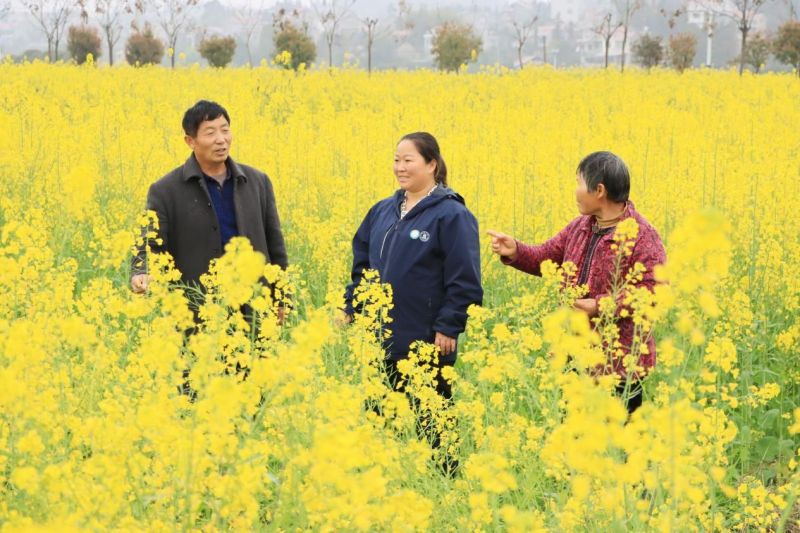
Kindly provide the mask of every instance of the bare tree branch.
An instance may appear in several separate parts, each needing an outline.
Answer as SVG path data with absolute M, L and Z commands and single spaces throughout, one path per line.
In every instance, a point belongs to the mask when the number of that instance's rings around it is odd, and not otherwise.
M 800 13 L 800 5 L 794 0 L 782 0 L 787 4 L 789 17 L 792 20 L 797 20 Z
M 42 32 L 44 33 L 47 40 L 48 48 L 48 56 L 56 62 L 59 58 L 59 45 L 70 16 L 75 5 L 73 0 L 23 0 L 22 4 L 29 11 Z
M 361 19 L 364 30 L 367 35 L 368 63 L 368 71 L 371 75 L 372 65 L 372 51 L 375 41 L 379 38 L 390 34 L 391 32 L 389 27 L 379 25 L 379 19 L 375 18 L 367 18 Z
M 0 1 L 0 20 L 1 20 L 10 13 L 11 7 L 11 0 L 2 0 L 4 1 Z
M 769 0 L 696 0 L 699 5 L 719 16 L 729 18 L 735 22 L 741 35 L 741 40 L 739 70 L 740 75 L 743 73 L 747 48 L 747 38 L 753 26 L 754 21 L 761 9 Z
M 372 68 L 372 51 L 374 43 L 378 35 L 377 31 L 379 20 L 376 18 L 370 18 L 368 17 L 361 20 L 363 26 L 367 36 L 368 67 L 368 73 L 371 74 Z
M 339 27 L 343 19 L 349 14 L 350 8 L 354 5 L 356 0 L 318 0 L 312 4 L 323 30 L 323 34 L 328 50 L 328 60 L 329 68 L 333 66 L 332 51 L 333 45 L 338 34 Z
M 604 54 L 605 58 L 604 67 L 608 69 L 608 63 L 610 42 L 617 30 L 624 24 L 619 20 L 612 22 L 614 13 L 608 12 L 602 19 L 600 23 L 592 28 L 593 32 L 601 37 L 604 41 Z
M 525 45 L 531 36 L 535 25 L 538 20 L 538 14 L 532 14 L 526 18 L 521 16 L 521 21 L 518 17 L 519 13 L 513 13 L 511 22 L 514 32 L 514 42 L 517 52 L 518 60 L 520 70 L 524 67 L 522 52 Z
M 677 21 L 682 15 L 686 13 L 686 9 L 685 6 L 674 10 L 667 10 L 663 8 L 659 10 L 660 14 L 664 17 L 670 30 L 670 31 L 674 29 L 677 23 Z
M 411 33 L 415 26 L 412 16 L 412 11 L 411 7 L 406 0 L 398 0 L 397 7 L 397 26 L 393 32 L 395 42 L 399 43 L 404 41 Z
M 246 47 L 249 65 L 253 66 L 253 60 L 251 50 L 251 43 L 252 37 L 256 30 L 264 24 L 264 0 L 255 0 L 246 3 L 235 10 L 234 17 L 241 28 L 241 35 Z
M 109 64 L 113 66 L 114 62 L 114 48 L 121 37 L 124 28 L 122 22 L 124 15 L 131 14 L 135 11 L 141 12 L 143 8 L 141 0 L 78 0 L 77 4 L 81 10 L 81 17 L 85 23 L 90 18 L 95 18 L 104 35 L 108 49 Z
M 167 44 L 171 52 L 171 67 L 174 68 L 175 64 L 176 47 L 179 36 L 185 31 L 190 31 L 194 26 L 190 16 L 193 8 L 197 5 L 198 0 L 150 0 L 152 6 L 159 25 L 167 38 Z
M 636 11 L 638 11 L 641 7 L 641 0 L 614 0 L 619 14 L 620 20 L 623 30 L 623 37 L 621 55 L 620 70 L 624 72 L 626 57 L 626 49 L 631 20 Z

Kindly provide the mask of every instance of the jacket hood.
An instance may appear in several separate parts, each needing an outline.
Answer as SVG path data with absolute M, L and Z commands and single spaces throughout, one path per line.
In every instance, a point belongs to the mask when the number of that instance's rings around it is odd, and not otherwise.
M 463 197 L 452 189 L 441 185 L 437 185 L 433 192 L 428 196 L 424 197 L 414 208 L 410 214 L 414 215 L 438 204 L 445 200 L 450 199 L 456 200 L 463 205 L 466 205 Z M 401 204 L 403 200 L 405 192 L 403 189 L 398 189 L 393 196 L 393 204 L 399 214 Z

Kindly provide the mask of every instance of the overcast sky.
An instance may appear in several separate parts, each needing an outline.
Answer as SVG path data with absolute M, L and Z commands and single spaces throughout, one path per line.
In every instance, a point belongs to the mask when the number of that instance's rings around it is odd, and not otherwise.
M 407 3 L 412 6 L 442 6 L 458 4 L 468 4 L 488 5 L 507 4 L 513 0 L 407 0 Z M 373 10 L 373 5 L 383 10 L 387 6 L 396 4 L 398 0 L 356 0 L 353 8 L 357 13 L 361 10 Z M 263 5 L 266 9 L 276 4 L 278 0 L 217 0 L 222 4 L 236 7 L 250 4 Z M 20 0 L 11 0 L 13 8 L 18 11 L 25 9 Z M 312 0 L 297 0 L 302 4 L 310 6 Z M 551 0 L 557 2 L 567 3 L 571 2 L 575 3 L 576 0 Z M 200 0 L 200 4 L 206 3 L 211 0 Z M 543 3 L 552 1 L 550 0 L 536 0 Z

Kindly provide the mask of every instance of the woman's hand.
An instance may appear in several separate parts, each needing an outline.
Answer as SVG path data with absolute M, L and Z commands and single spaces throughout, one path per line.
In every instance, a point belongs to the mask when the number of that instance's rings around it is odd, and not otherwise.
M 510 236 L 490 229 L 487 233 L 493 238 L 491 244 L 493 252 L 512 261 L 516 260 L 517 254 L 517 247 L 516 240 Z
M 131 279 L 131 287 L 132 291 L 136 294 L 141 294 L 145 292 L 148 288 L 150 279 L 148 274 L 136 274 Z
M 599 312 L 599 308 L 597 300 L 593 298 L 585 298 L 583 299 L 577 299 L 573 304 L 573 308 L 585 312 L 590 318 L 597 316 Z
M 445 356 L 449 355 L 455 351 L 456 347 L 456 339 L 447 336 L 439 332 L 436 332 L 435 337 L 434 343 L 439 349 L 441 354 Z
M 337 310 L 337 311 L 334 317 L 334 325 L 340 328 L 350 324 L 353 322 L 353 316 L 349 314 L 342 310 Z

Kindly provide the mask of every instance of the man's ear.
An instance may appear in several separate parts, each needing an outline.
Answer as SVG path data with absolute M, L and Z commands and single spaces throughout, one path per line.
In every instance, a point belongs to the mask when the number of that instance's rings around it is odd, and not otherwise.
M 607 196 L 607 191 L 603 183 L 599 183 L 596 187 L 595 192 L 597 194 L 597 198 L 598 200 L 605 199 Z
M 195 147 L 195 139 L 188 135 L 185 135 L 184 139 L 188 147 L 189 146 L 193 151 Z

